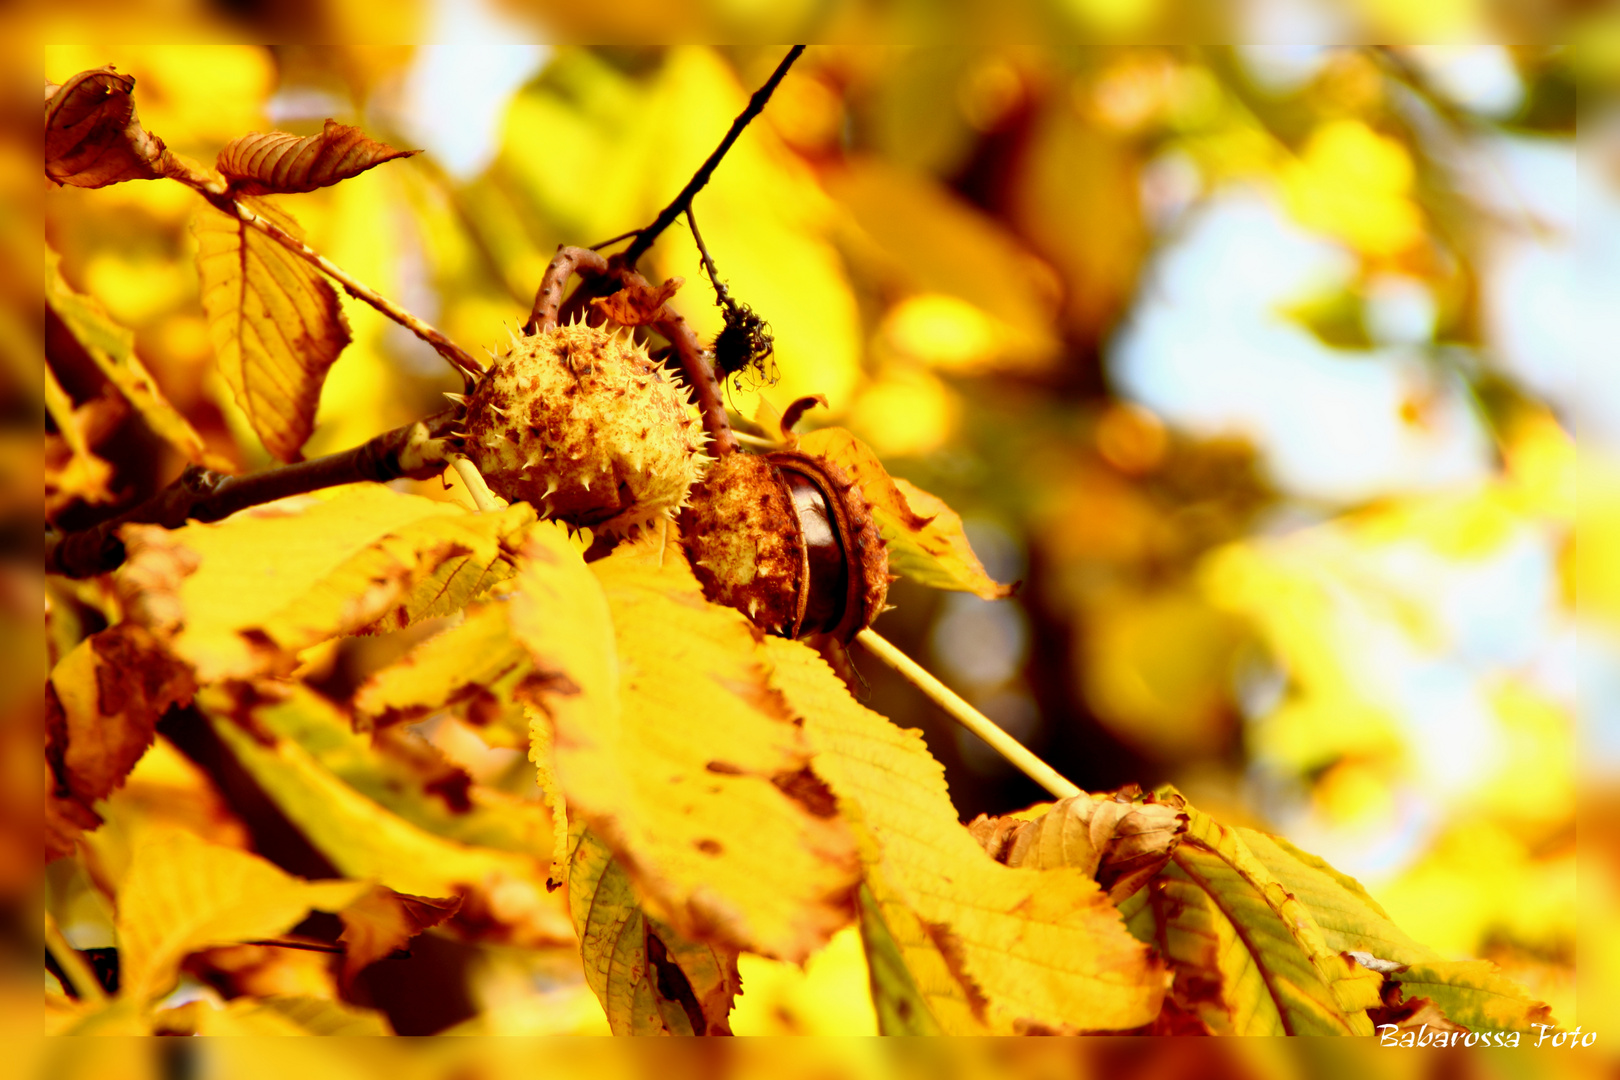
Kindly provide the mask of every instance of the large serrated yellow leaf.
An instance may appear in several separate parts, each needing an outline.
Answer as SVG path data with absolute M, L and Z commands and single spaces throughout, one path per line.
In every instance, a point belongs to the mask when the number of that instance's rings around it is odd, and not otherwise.
M 119 888 L 117 926 L 123 995 L 139 1001 L 159 995 L 172 985 L 180 961 L 191 952 L 207 947 L 276 935 L 298 923 L 311 907 L 334 912 L 354 901 L 368 886 L 360 881 L 308 882 L 292 877 L 265 860 L 242 851 L 212 844 L 185 833 L 174 833 L 137 850 L 129 873 Z
M 579 942 L 587 981 L 602 1003 L 614 1034 L 730 1034 L 728 1015 L 739 986 L 736 950 L 686 941 L 670 928 L 645 915 L 638 904 L 630 879 L 605 845 L 582 825 L 570 829 L 568 884 L 570 908 Z
M 332 490 L 323 496 L 268 504 L 213 524 L 195 523 L 171 532 L 155 526 L 130 527 L 125 534 L 129 557 L 118 573 L 119 586 L 130 602 L 131 617 L 162 636 L 204 683 L 290 670 L 295 652 L 332 636 L 400 627 L 423 618 L 451 613 L 511 570 L 507 545 L 534 520 L 533 508 L 521 503 L 499 513 L 473 514 L 456 505 L 398 493 L 380 485 L 362 484 Z
M 582 820 L 614 852 L 635 884 L 644 909 L 691 940 L 729 945 L 784 959 L 803 960 L 852 919 L 858 870 L 852 840 L 825 790 L 808 771 L 809 750 L 755 658 L 755 631 L 739 613 L 706 602 L 678 546 L 656 534 L 587 567 L 566 543 L 526 549 L 513 608 L 514 633 L 533 650 L 541 701 L 553 724 L 556 777 L 568 800 L 570 817 Z
M 1179 1007 L 1198 1016 L 1212 1031 L 1222 1034 L 1372 1034 L 1371 1024 L 1364 1010 L 1376 1001 L 1377 975 L 1332 949 L 1306 906 L 1253 854 L 1240 833 L 1187 806 L 1188 832 L 1160 876 L 1121 905 L 1133 934 L 1156 945 L 1177 974 L 1171 994 Z
M 998 1031 L 1026 1027 L 1120 1030 L 1146 1024 L 1157 1014 L 1163 991 L 1162 972 L 1145 947 L 1130 938 L 1117 912 L 1089 876 L 1067 868 L 1044 871 L 1014 869 L 993 861 L 960 823 L 947 794 L 941 766 L 928 753 L 919 735 L 899 728 L 855 702 L 825 663 L 804 644 L 771 638 L 762 647 L 773 667 L 772 682 L 801 720 L 815 752 L 814 767 L 873 843 L 864 844 L 881 879 L 915 914 L 963 982 L 982 995 L 986 1017 Z
M 856 482 L 870 507 L 888 547 L 889 566 L 898 573 L 933 588 L 972 592 L 986 600 L 1007 597 L 1014 590 L 991 579 L 968 542 L 961 518 L 940 499 L 901 479 L 891 477 L 871 449 L 843 428 L 829 427 L 812 432 L 800 439 L 800 451 L 826 457 L 840 467 Z
M 312 432 L 322 384 L 331 365 L 351 339 L 336 291 L 315 268 L 270 237 L 206 204 L 194 219 L 201 297 L 220 371 L 265 448 L 282 461 L 294 461 Z M 262 199 L 242 197 L 241 205 L 299 240 L 303 234 L 294 220 Z
M 303 836 L 342 872 L 351 877 L 371 879 L 404 894 L 440 897 L 460 895 L 490 920 L 485 931 L 515 944 L 552 944 L 572 938 L 566 916 L 544 887 L 550 860 L 540 839 L 525 853 L 474 845 L 447 838 L 362 794 L 292 738 L 275 738 L 273 728 L 290 720 L 273 716 L 255 735 L 241 728 L 233 716 L 263 722 L 267 710 L 251 701 L 215 688 L 199 695 L 198 703 L 228 749 Z M 302 711 L 317 711 L 322 707 L 316 695 L 306 691 L 292 701 Z M 406 801 L 425 801 L 425 793 L 394 790 L 391 797 L 402 810 Z M 412 814 L 432 824 L 421 805 Z M 388 789 L 374 777 L 373 791 Z

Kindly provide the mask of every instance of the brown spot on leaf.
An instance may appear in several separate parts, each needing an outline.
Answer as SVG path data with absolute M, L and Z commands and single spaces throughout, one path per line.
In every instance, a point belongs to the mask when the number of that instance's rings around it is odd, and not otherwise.
M 723 846 L 716 840 L 709 838 L 702 838 L 695 842 L 695 846 L 704 853 L 709 855 L 716 856 L 723 852 Z
M 714 760 L 707 763 L 705 767 L 707 771 L 722 775 L 747 775 L 746 770 L 736 765 L 722 761 Z
M 806 767 L 792 772 L 778 774 L 772 777 L 772 782 L 787 795 L 800 803 L 813 815 L 820 818 L 834 818 L 838 813 L 836 800 L 829 788 Z

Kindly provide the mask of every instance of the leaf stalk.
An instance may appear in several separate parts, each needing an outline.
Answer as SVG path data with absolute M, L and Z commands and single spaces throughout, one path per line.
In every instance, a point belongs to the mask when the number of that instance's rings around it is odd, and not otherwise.
M 913 683 L 955 720 L 987 743 L 1007 760 L 1056 797 L 1067 798 L 1083 794 L 1082 790 L 1026 748 L 1008 733 L 946 686 L 920 665 L 870 628 L 861 631 L 856 638 L 869 652 Z

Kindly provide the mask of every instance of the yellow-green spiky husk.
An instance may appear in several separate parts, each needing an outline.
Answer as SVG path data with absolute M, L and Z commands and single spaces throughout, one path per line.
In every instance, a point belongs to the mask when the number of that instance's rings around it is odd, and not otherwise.
M 509 501 L 530 501 L 543 514 L 574 525 L 621 534 L 678 511 L 708 462 L 701 416 L 675 377 L 626 334 L 577 323 L 519 339 L 480 382 L 468 400 L 466 450 L 492 490 Z

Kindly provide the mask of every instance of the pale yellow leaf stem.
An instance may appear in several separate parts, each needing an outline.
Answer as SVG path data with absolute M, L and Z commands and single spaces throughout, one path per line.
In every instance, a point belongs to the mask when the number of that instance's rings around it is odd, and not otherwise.
M 1081 790 L 941 682 L 920 665 L 872 630 L 864 629 L 857 636 L 857 640 L 871 653 L 913 683 L 957 721 L 982 739 L 1011 763 L 1059 799 L 1084 794 Z
M 69 985 L 83 1002 L 99 1004 L 105 1000 L 105 994 L 98 980 L 79 952 L 67 941 L 50 913 L 46 912 L 44 916 L 44 942 L 47 952 L 55 958 Z
M 465 484 L 479 511 L 484 512 L 496 511 L 502 508 L 496 496 L 491 492 L 476 466 L 469 458 L 458 454 L 450 454 L 449 458 L 451 465 Z

